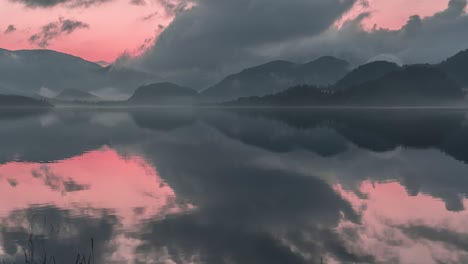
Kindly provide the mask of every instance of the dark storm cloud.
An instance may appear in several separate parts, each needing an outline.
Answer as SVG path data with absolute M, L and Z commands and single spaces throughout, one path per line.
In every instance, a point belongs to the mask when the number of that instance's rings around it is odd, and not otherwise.
M 468 35 L 465 30 L 468 26 L 468 17 L 465 12 L 466 0 L 451 0 L 446 10 L 427 17 L 412 16 L 401 29 L 395 30 L 376 28 L 369 31 L 364 30 L 360 24 L 373 13 L 363 13 L 353 20 L 349 20 L 340 28 L 333 26 L 335 21 L 354 4 L 369 6 L 368 1 L 308 1 L 304 0 L 284 1 L 249 0 L 233 1 L 223 0 L 219 1 L 199 0 L 197 6 L 185 12 L 179 13 L 175 20 L 160 36 L 154 47 L 150 49 L 140 58 L 133 62 L 135 66 L 157 71 L 169 80 L 195 88 L 205 88 L 229 74 L 254 65 L 277 59 L 285 59 L 304 62 L 325 55 L 333 55 L 346 59 L 355 64 L 361 64 L 378 56 L 392 59 L 405 63 L 433 63 L 438 62 L 468 47 Z
M 75 20 L 68 19 L 64 19 L 60 18 L 58 21 L 52 22 L 47 24 L 42 27 L 41 31 L 29 37 L 29 42 L 38 46 L 44 48 L 48 46 L 50 41 L 59 37 L 63 35 L 68 35 L 72 33 L 78 29 L 85 29 L 89 28 L 89 25 L 83 22 Z
M 190 86 L 204 87 L 220 76 L 251 64 L 265 61 L 270 56 L 265 56 L 259 51 L 272 45 L 294 40 L 298 40 L 307 36 L 316 35 L 325 30 L 338 18 L 354 4 L 355 0 L 295 0 L 291 1 L 273 0 L 241 0 L 237 1 L 227 0 L 198 0 L 195 7 L 187 11 L 183 4 L 175 5 L 173 1 L 160 1 L 169 10 L 186 10 L 183 12 L 179 12 L 173 23 L 161 34 L 154 46 L 135 63 L 162 73 L 167 77 L 176 76 L 180 83 Z
M 297 43 L 291 43 L 276 52 L 292 58 L 301 58 L 307 56 L 316 56 L 320 54 L 331 54 L 346 58 L 358 63 L 366 62 L 376 56 L 384 55 L 398 59 L 405 63 L 437 63 L 460 51 L 468 48 L 468 35 L 465 31 L 468 27 L 468 16 L 465 12 L 466 0 L 451 0 L 445 10 L 425 18 L 415 15 L 409 18 L 406 24 L 398 30 L 392 30 L 376 28 L 366 32 L 360 24 L 373 13 L 362 13 L 356 19 L 346 22 L 340 29 L 331 28 L 319 36 L 309 38 Z
M 69 8 L 87 8 L 94 5 L 98 5 L 104 3 L 112 1 L 113 0 L 9 0 L 12 2 L 20 3 L 24 5 L 29 8 L 49 8 L 54 7 L 59 5 L 63 5 Z
M 167 15 L 171 16 L 176 15 L 185 10 L 189 7 L 189 5 L 194 3 L 197 0 L 157 0 L 158 3 L 161 4 L 165 11 Z
M 4 34 L 7 34 L 15 32 L 17 30 L 15 26 L 12 24 L 8 26 L 4 32 Z

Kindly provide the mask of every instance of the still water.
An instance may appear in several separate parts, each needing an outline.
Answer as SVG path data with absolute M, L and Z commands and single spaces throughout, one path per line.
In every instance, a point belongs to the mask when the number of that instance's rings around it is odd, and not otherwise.
M 466 113 L 461 111 L 397 110 L 312 110 L 224 109 L 84 110 L 63 109 L 44 112 L 18 112 L 2 110 L 0 114 L 0 262 L 71 263 L 262 263 L 468 263 L 468 125 Z

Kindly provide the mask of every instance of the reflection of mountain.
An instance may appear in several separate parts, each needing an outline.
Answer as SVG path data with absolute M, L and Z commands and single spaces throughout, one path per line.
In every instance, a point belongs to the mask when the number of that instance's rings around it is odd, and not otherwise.
M 186 127 L 191 125 L 195 122 L 196 118 L 195 114 L 192 109 L 184 108 L 186 109 L 173 109 L 161 108 L 156 110 L 138 109 L 133 109 L 129 111 L 130 115 L 133 119 L 138 127 L 150 129 L 155 130 L 170 130 L 175 129 L 181 127 Z
M 248 110 L 235 110 L 237 114 L 244 115 L 244 120 L 249 120 L 253 115 L 258 120 L 266 118 L 277 120 L 297 129 L 308 131 L 328 128 L 360 147 L 374 151 L 386 151 L 394 149 L 399 146 L 415 148 L 448 148 L 448 142 L 453 141 L 453 135 L 464 134 L 464 111 L 411 110 L 335 110 L 293 109 L 260 109 Z M 260 138 L 265 142 L 268 134 L 284 134 L 286 127 L 282 129 L 265 129 L 257 132 Z M 454 155 L 463 149 L 453 142 Z M 292 145 L 301 138 L 296 135 L 293 140 L 287 140 Z M 271 141 L 269 149 L 274 149 L 276 144 L 280 142 Z M 308 144 L 304 142 L 297 147 L 306 148 Z M 322 140 L 331 137 L 330 131 Z M 335 142 L 341 141 L 339 137 L 334 137 Z M 464 141 L 460 135 L 456 141 Z M 263 124 L 256 129 L 269 126 Z M 243 131 L 239 128 L 235 128 L 237 132 Z M 321 146 L 315 142 L 314 147 Z M 253 135 L 252 131 L 245 135 Z M 252 129 L 257 126 L 249 125 Z M 468 161 L 467 155 L 463 160 Z M 330 148 L 334 144 L 328 144 Z M 308 141 L 313 138 L 307 137 Z M 239 121 L 237 125 L 243 123 Z M 461 158 L 459 154 L 455 156 Z
M 305 149 L 324 156 L 332 156 L 347 150 L 346 140 L 333 130 L 323 126 L 318 126 L 314 129 L 304 129 L 292 127 L 282 122 L 276 122 L 260 116 L 240 116 L 232 113 L 224 112 L 211 112 L 207 111 L 203 116 L 203 120 L 216 128 L 225 135 L 247 144 L 275 152 L 288 152 L 300 149 Z
M 347 73 L 349 69 L 349 64 L 342 60 L 332 57 L 322 57 L 314 61 L 304 64 L 298 64 L 286 61 L 275 61 L 254 67 L 246 69 L 239 73 L 231 75 L 227 77 L 219 83 L 202 92 L 205 99 L 210 99 L 216 101 L 232 100 L 240 97 L 251 96 L 261 96 L 276 93 L 284 90 L 294 85 L 302 84 L 325 85 L 333 84 Z
M 114 116 L 107 112 L 79 110 L 62 110 L 45 112 L 37 115 L 18 115 L 18 112 L 10 112 L 1 120 L 0 131 L 0 164 L 8 162 L 12 160 L 20 161 L 39 162 L 50 162 L 64 159 L 76 156 L 88 151 L 98 149 L 113 142 L 122 142 L 135 141 L 144 131 L 138 130 L 126 112 L 123 118 L 118 117 L 114 122 Z
M 313 86 L 296 86 L 278 94 L 261 97 L 255 97 L 243 98 L 230 103 L 230 105 L 269 105 L 292 106 L 372 106 L 376 107 L 383 106 L 461 106 L 465 105 L 464 94 L 459 86 L 441 71 L 434 67 L 425 65 L 412 65 L 390 73 L 378 79 L 370 81 L 345 89 L 330 93 Z

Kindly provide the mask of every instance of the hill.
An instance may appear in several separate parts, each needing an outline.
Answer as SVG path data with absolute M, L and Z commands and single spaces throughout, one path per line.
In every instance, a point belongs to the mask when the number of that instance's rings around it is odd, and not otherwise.
M 385 61 L 377 61 L 362 65 L 353 70 L 335 84 L 334 89 L 346 89 L 355 86 L 360 85 L 366 82 L 376 80 L 392 72 L 399 70 L 401 68 L 397 64 Z
M 468 88 L 468 50 L 464 50 L 449 58 L 437 66 L 443 71 L 451 78 L 464 88 Z
M 46 108 L 53 107 L 52 105 L 44 101 L 39 100 L 28 97 L 15 95 L 0 95 L 0 108 Z
M 111 66 L 107 67 L 103 67 L 95 63 L 87 61 L 81 58 L 59 52 L 48 50 L 21 50 L 13 51 L 0 49 L 0 87 L 7 87 L 16 94 L 26 95 L 41 94 L 41 89 L 48 89 L 55 93 L 67 89 L 83 90 L 88 92 L 111 88 L 131 95 L 132 90 L 128 90 L 129 87 L 135 87 L 156 81 L 158 78 L 150 74 L 122 67 Z
M 101 98 L 91 93 L 75 89 L 66 89 L 59 93 L 55 98 L 55 99 L 65 101 L 79 101 L 92 102 L 96 102 L 101 100 Z
M 190 105 L 195 103 L 198 93 L 194 90 L 190 88 L 184 87 L 172 83 L 166 82 L 161 83 L 156 83 L 139 87 L 136 90 L 132 96 L 128 99 L 127 104 L 136 105 Z
M 366 82 L 359 85 L 355 85 L 348 89 L 332 92 L 320 89 L 314 86 L 296 86 L 278 94 L 261 97 L 257 97 L 243 98 L 233 102 L 228 105 L 273 105 L 296 106 L 363 106 L 372 107 L 395 106 L 415 107 L 416 106 L 465 106 L 464 94 L 460 86 L 452 80 L 444 73 L 435 67 L 427 65 L 412 65 L 390 73 L 376 80 Z
M 240 97 L 253 96 L 262 96 L 279 92 L 285 90 L 289 87 L 300 84 L 329 85 L 334 83 L 345 75 L 349 70 L 349 64 L 345 61 L 332 57 L 326 56 L 305 64 L 297 64 L 292 62 L 279 60 L 243 70 L 239 73 L 228 76 L 219 83 L 201 92 L 204 99 L 208 101 L 221 101 L 232 100 Z

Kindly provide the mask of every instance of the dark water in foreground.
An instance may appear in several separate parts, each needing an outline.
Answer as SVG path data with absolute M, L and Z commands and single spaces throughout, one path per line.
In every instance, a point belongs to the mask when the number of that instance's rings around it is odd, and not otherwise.
M 443 263 L 468 263 L 468 125 L 466 113 L 461 111 L 387 110 L 348 111 L 290 110 L 210 110 L 176 109 L 91 111 L 70 109 L 39 113 L 0 112 L 0 260 L 23 262 L 32 258 L 39 264 L 45 256 L 48 263 L 75 263 L 78 253 L 94 263 L 321 263 Z

